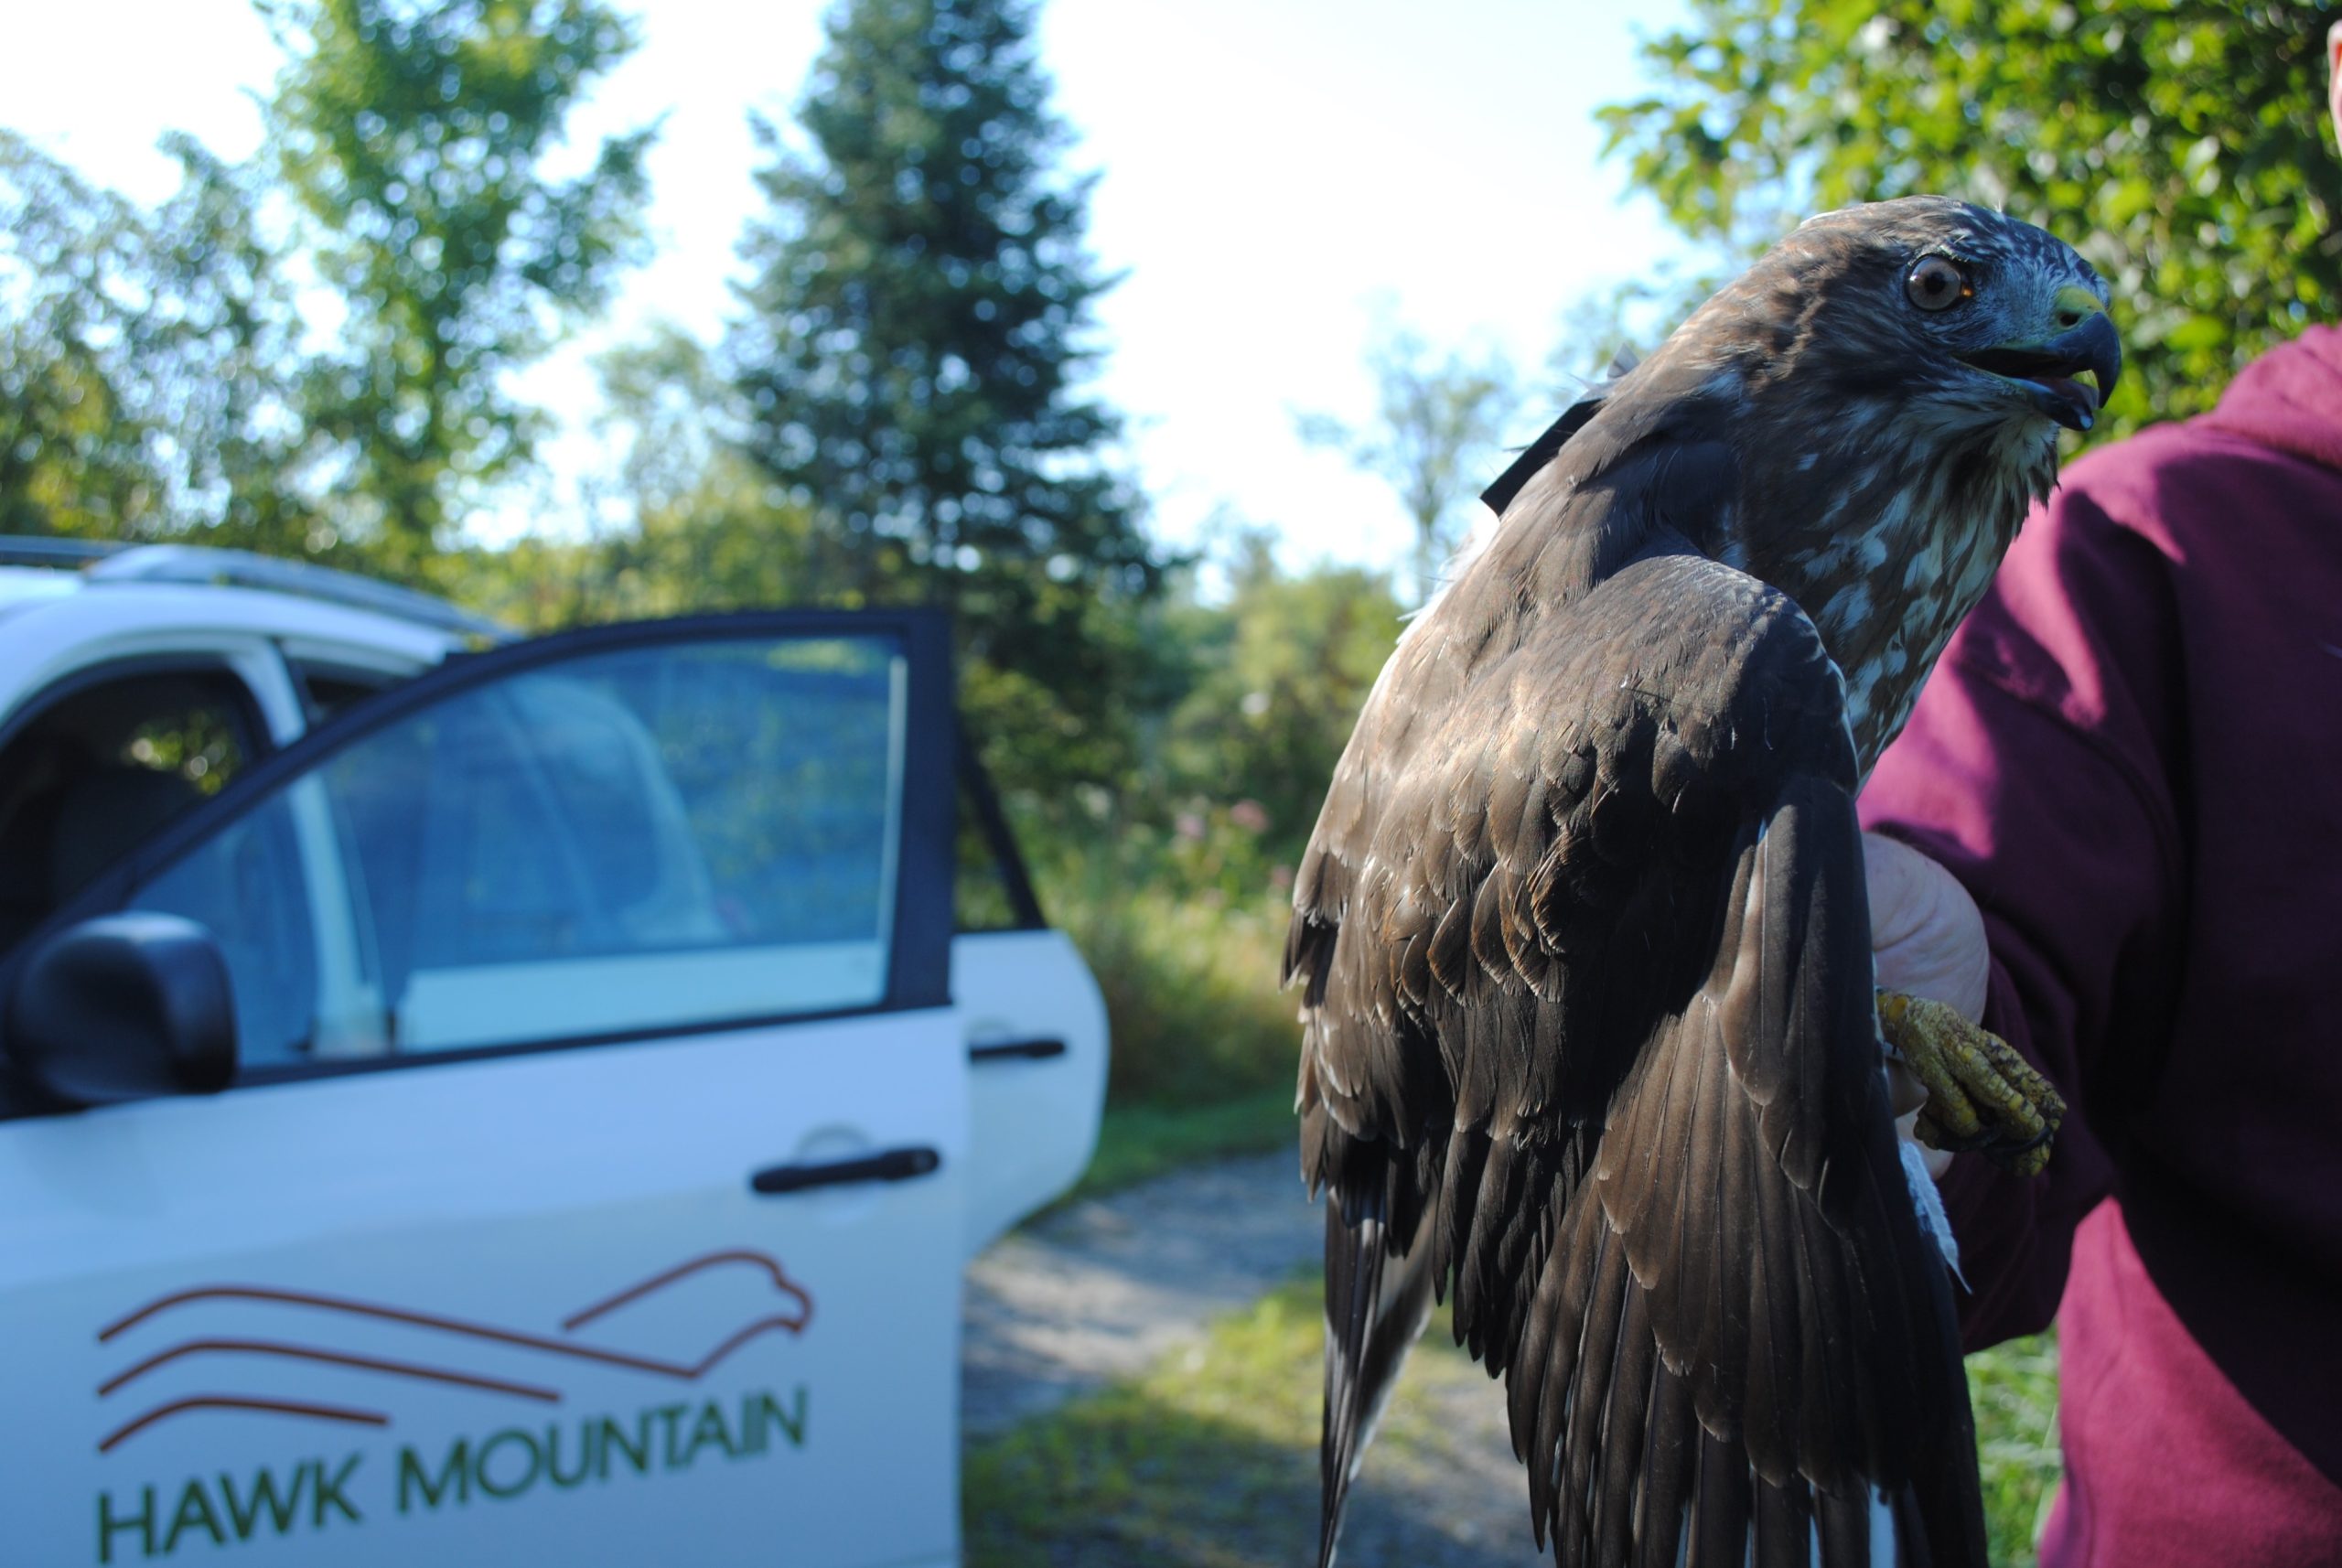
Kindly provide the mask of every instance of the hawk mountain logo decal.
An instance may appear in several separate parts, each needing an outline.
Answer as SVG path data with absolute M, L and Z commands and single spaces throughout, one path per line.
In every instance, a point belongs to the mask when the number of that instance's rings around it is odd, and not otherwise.
M 551 1329 L 485 1322 L 406 1305 L 250 1283 L 204 1285 L 156 1298 L 100 1329 L 96 1338 L 130 1358 L 95 1391 L 102 1406 L 121 1412 L 96 1443 L 102 1455 L 136 1448 L 141 1436 L 159 1426 L 227 1412 L 261 1413 L 311 1426 L 393 1429 L 402 1391 L 457 1388 L 539 1412 L 475 1436 L 422 1449 L 403 1443 L 383 1466 L 366 1449 L 235 1475 L 223 1471 L 97 1498 L 97 1562 L 167 1557 L 194 1542 L 217 1545 L 363 1523 L 371 1509 L 409 1514 L 520 1495 L 542 1487 L 565 1490 L 625 1475 L 679 1472 L 713 1458 L 741 1459 L 806 1443 L 806 1389 L 800 1383 L 784 1397 L 762 1388 L 583 1417 L 546 1413 L 575 1395 L 577 1377 L 613 1371 L 655 1385 L 694 1385 L 752 1342 L 780 1333 L 801 1337 L 813 1319 L 813 1296 L 768 1253 L 736 1248 L 695 1256 L 575 1309 Z M 720 1270 L 762 1276 L 770 1294 L 704 1341 L 657 1355 L 609 1342 L 627 1314 L 694 1277 Z M 334 1368 L 336 1380 L 381 1391 L 361 1402 L 285 1396 L 221 1379 L 218 1391 L 138 1399 L 164 1368 Z M 231 1303 L 252 1323 L 252 1333 L 218 1333 L 218 1305 Z M 422 1353 L 381 1354 L 379 1326 L 392 1326 Z M 168 1329 L 203 1305 L 205 1332 L 174 1339 Z

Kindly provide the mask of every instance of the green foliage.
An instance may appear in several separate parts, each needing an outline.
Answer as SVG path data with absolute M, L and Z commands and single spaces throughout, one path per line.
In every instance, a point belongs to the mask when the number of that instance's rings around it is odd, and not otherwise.
M 1046 106 L 1049 84 L 1034 54 L 1031 7 L 1022 0 L 853 0 L 831 18 L 826 47 L 798 111 L 806 145 L 793 149 L 771 125 L 759 127 L 773 161 L 757 177 L 773 210 L 752 226 L 742 251 L 756 270 L 725 351 L 747 417 L 746 451 L 817 518 L 811 566 L 822 597 L 841 603 L 926 598 L 952 607 L 962 627 L 972 728 L 988 739 L 1004 785 L 1058 793 L 1069 780 L 1109 780 L 1131 763 L 1125 699 L 1141 663 L 1131 608 L 1155 592 L 1159 575 L 1134 517 L 1135 498 L 1096 457 L 1120 433 L 1116 415 L 1079 390 L 1091 303 L 1105 285 L 1082 248 L 1089 186 L 1053 172 L 1068 135 Z
M 2073 242 L 2110 280 L 2132 367 L 2109 412 L 2117 429 L 2206 409 L 2242 361 L 2342 306 L 2342 248 L 2335 245 L 2335 167 L 2324 109 L 2323 13 L 2290 0 L 1692 0 L 1690 23 L 1644 46 L 1658 91 L 1600 110 L 1613 149 L 1686 233 L 1746 256 L 1808 211 L 1932 190 L 2002 208 Z
M 1306 443 L 1338 451 L 1356 467 L 1392 485 L 1415 526 L 1418 536 L 1412 567 L 1418 602 L 1429 597 L 1441 568 L 1463 543 L 1467 527 L 1460 521 L 1488 477 L 1486 460 L 1499 449 L 1520 399 L 1510 361 L 1497 349 L 1475 357 L 1456 349 L 1437 357 L 1418 333 L 1386 322 L 1368 348 L 1365 361 L 1378 390 L 1375 417 L 1367 427 L 1353 427 L 1320 412 L 1296 415 L 1297 432 Z
M 1990 1541 L 1990 1561 L 2005 1568 L 2034 1568 L 2038 1540 L 2063 1471 L 2057 1423 L 2058 1377 L 2057 1347 L 2052 1335 L 2012 1341 L 1970 1357 L 1965 1364 L 1978 1435 L 1980 1467 Z
M 1277 567 L 1264 534 L 1241 537 L 1228 569 L 1230 593 L 1223 603 L 1200 603 L 1184 574 L 1170 602 L 1138 624 L 1155 685 L 1141 692 L 1142 763 L 1110 789 L 1076 790 L 1077 810 L 1052 813 L 1029 798 L 1008 802 L 1035 865 L 1044 910 L 1080 944 L 1105 993 L 1115 1043 L 1110 1094 L 1116 1104 L 1208 1104 L 1256 1090 L 1290 1091 L 1298 1041 L 1294 999 L 1277 985 L 1292 875 L 1355 715 L 1400 630 L 1400 609 L 1381 577 L 1338 566 L 1289 575 Z
M 1295 864 L 1313 827 L 1327 783 L 1362 704 L 1402 629 L 1401 608 L 1383 576 L 1354 568 L 1327 566 L 1295 575 L 1279 571 L 1266 534 L 1254 532 L 1241 539 L 1229 569 L 1230 594 L 1225 607 L 1190 613 L 1181 628 L 1192 662 L 1192 684 L 1169 714 L 1162 746 L 1166 790 L 1192 811 L 1244 799 L 1257 803 L 1265 820 L 1255 834 L 1259 851 L 1234 869 L 1248 871 Z
M 1106 998 L 1112 1045 L 1109 1088 L 1111 1104 L 1199 1107 L 1272 1090 L 1290 1094 L 1299 1039 L 1293 1000 L 1278 988 L 1277 960 L 1283 950 L 1287 907 L 1265 892 L 1234 903 L 1208 891 L 1190 892 L 1156 858 L 1103 841 L 1066 856 L 1078 869 L 1041 877 L 1044 909 L 1080 949 Z
M 771 481 L 732 441 L 741 424 L 736 397 L 699 342 L 677 327 L 661 324 L 644 341 L 606 353 L 597 361 L 607 410 L 596 426 L 606 440 L 623 443 L 624 456 L 609 487 L 605 521 L 636 536 L 633 549 L 619 545 L 615 552 L 624 568 L 640 578 L 647 613 L 725 609 L 803 601 L 812 596 L 809 509 Z
M 649 129 L 604 142 L 588 169 L 564 179 L 544 171 L 569 113 L 588 87 L 636 47 L 633 25 L 593 0 L 263 0 L 263 11 L 290 56 L 267 113 L 275 172 L 314 230 L 316 268 L 346 310 L 332 350 L 308 368 L 302 395 L 310 429 L 336 446 L 347 470 L 334 477 L 339 532 L 371 542 L 383 569 L 413 575 L 489 484 L 529 463 L 538 419 L 506 389 L 505 377 L 543 353 L 559 325 L 601 307 L 619 270 L 639 255 Z
M 0 130 L 0 532 L 70 533 L 102 538 L 161 538 L 198 532 L 207 542 L 287 553 L 303 549 L 311 521 L 288 480 L 304 439 L 291 412 L 292 316 L 278 254 L 262 237 L 255 215 L 258 196 L 245 171 L 224 165 L 184 135 L 165 138 L 183 174 L 179 192 L 152 211 L 96 188 L 12 133 Z
M 809 602 L 819 596 L 811 562 L 810 510 L 778 487 L 726 438 L 737 424 L 734 395 L 697 341 L 672 325 L 661 325 L 641 342 L 608 352 L 596 360 L 607 404 L 596 433 L 621 455 L 615 471 L 589 496 L 596 532 L 583 547 L 539 543 L 534 550 L 554 570 L 532 572 L 541 588 L 550 581 L 560 589 L 529 607 L 529 624 L 626 619 Z

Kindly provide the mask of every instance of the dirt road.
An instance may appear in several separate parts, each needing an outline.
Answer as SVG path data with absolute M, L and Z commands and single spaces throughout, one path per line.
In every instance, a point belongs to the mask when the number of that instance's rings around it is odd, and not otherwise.
M 1062 1211 L 1003 1240 L 971 1266 L 966 1291 L 962 1424 L 976 1438 L 1039 1414 L 1113 1378 L 1135 1374 L 1199 1339 L 1212 1317 L 1247 1305 L 1319 1258 L 1322 1222 L 1302 1189 L 1286 1152 L 1190 1169 Z M 1543 1561 L 1529 1538 L 1525 1481 L 1509 1450 L 1499 1389 L 1476 1375 L 1457 1376 L 1451 1367 L 1418 1390 L 1433 1419 L 1409 1424 L 1423 1435 L 1404 1445 L 1380 1444 L 1370 1455 L 1344 1534 L 1344 1568 L 1529 1568 Z M 1295 1497 L 1270 1500 L 1305 1530 L 1316 1514 L 1314 1484 Z

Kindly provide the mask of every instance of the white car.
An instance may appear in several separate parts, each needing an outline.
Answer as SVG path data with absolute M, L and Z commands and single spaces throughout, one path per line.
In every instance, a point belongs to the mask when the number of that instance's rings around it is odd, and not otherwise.
M 608 627 L 521 641 L 436 601 L 317 568 L 176 546 L 93 553 L 0 541 L 0 1559 L 46 1568 L 81 1563 L 907 1565 L 956 1563 L 960 1275 L 972 1251 L 1076 1179 L 1095 1142 L 1107 1051 L 1100 993 L 1068 940 L 1042 924 L 998 811 L 956 746 L 946 625 L 929 612 L 765 613 Z M 953 886 L 972 865 L 992 878 L 1005 929 L 956 930 Z

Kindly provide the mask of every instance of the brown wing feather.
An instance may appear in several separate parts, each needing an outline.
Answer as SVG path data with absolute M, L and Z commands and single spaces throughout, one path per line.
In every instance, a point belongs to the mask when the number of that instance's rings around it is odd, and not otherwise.
M 1361 1244 L 1408 1257 L 1453 1304 L 1457 1338 L 1508 1380 L 1516 1447 L 1529 1465 L 1533 1520 L 1563 1564 L 1670 1561 L 1684 1530 L 1692 1552 L 1804 1557 L 1815 1527 L 1827 1564 L 1867 1560 L 1853 1511 L 1884 1485 L 1942 1563 L 1982 1563 L 1981 1519 L 1947 1283 L 1904 1194 L 1870 1022 L 1867 928 L 1851 800 L 1854 766 L 1836 678 L 1810 625 L 1786 597 L 1684 547 L 1652 508 L 1699 465 L 1662 457 L 1626 463 L 1574 500 L 1584 526 L 1546 546 L 1574 557 L 1485 561 L 1457 587 L 1480 602 L 1442 606 L 1410 633 L 1361 720 L 1299 878 L 1287 972 L 1305 986 L 1301 1090 L 1305 1173 L 1355 1224 L 1328 1226 L 1328 1281 L 1362 1279 Z M 1372 1409 L 1387 1388 L 1336 1388 L 1337 1375 L 1395 1377 L 1391 1334 L 1364 1321 L 1329 1350 L 1329 1408 Z M 1328 1433 L 1327 1544 L 1363 1432 Z

